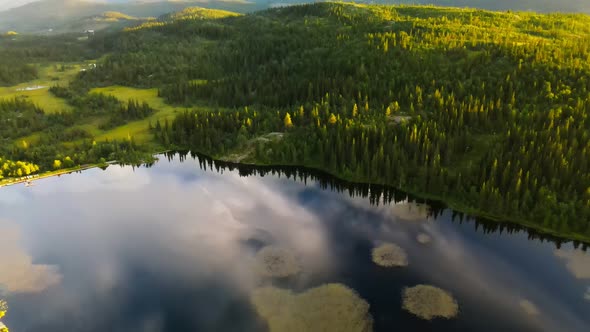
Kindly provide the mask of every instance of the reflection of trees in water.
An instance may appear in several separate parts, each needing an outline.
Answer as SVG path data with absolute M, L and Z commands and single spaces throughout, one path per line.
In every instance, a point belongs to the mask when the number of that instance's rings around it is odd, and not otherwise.
M 447 209 L 446 205 L 439 201 L 422 199 L 416 196 L 391 187 L 374 184 L 356 183 L 342 180 L 325 172 L 311 168 L 291 166 L 260 166 L 241 164 L 214 160 L 206 156 L 196 153 L 183 151 L 185 152 L 169 152 L 165 154 L 169 161 L 178 155 L 181 163 L 189 157 L 197 160 L 201 169 L 222 173 L 226 171 L 237 171 L 240 176 L 262 176 L 270 175 L 284 177 L 305 183 L 314 182 L 318 184 L 320 188 L 340 193 L 347 193 L 352 197 L 360 197 L 368 199 L 371 205 L 376 205 L 398 203 L 402 202 L 409 203 L 426 204 L 425 217 L 437 219 Z M 510 234 L 522 232 L 527 232 L 529 240 L 551 241 L 557 248 L 570 241 L 544 234 L 532 229 L 512 223 L 492 221 L 481 218 L 472 218 L 460 212 L 453 211 L 451 220 L 458 223 L 473 222 L 477 230 L 486 233 L 506 233 Z M 585 251 L 588 249 L 588 244 L 577 241 L 573 241 L 574 246 Z
M 351 289 L 341 284 L 328 284 L 311 289 L 299 294 L 295 294 L 289 290 L 272 287 L 263 287 L 254 290 L 251 296 L 251 300 L 258 314 L 265 319 L 269 327 L 270 332 L 287 332 L 324 331 L 353 332 L 368 332 L 372 331 L 373 320 L 369 312 L 369 304 Z

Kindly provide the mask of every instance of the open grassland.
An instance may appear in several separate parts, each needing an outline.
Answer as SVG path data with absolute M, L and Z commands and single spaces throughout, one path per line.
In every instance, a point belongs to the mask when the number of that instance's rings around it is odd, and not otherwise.
M 58 63 L 38 65 L 39 78 L 31 81 L 8 87 L 0 87 L 0 99 L 26 98 L 36 104 L 48 113 L 54 113 L 62 111 L 71 111 L 72 109 L 65 100 L 54 96 L 49 92 L 49 88 L 56 85 L 67 86 L 72 78 L 81 70 L 89 68 L 92 62 L 83 62 L 81 63 Z
M 120 86 L 111 86 L 92 89 L 89 93 L 100 93 L 113 96 L 121 101 L 125 102 L 132 99 L 142 103 L 145 102 L 157 111 L 150 116 L 142 120 L 134 121 L 113 129 L 105 131 L 98 130 L 97 125 L 86 124 L 82 127 L 95 135 L 97 140 L 103 140 L 126 139 L 133 137 L 139 143 L 145 143 L 151 140 L 152 136 L 149 132 L 149 123 L 155 124 L 158 120 L 162 123 L 167 120 L 171 122 L 178 113 L 188 110 L 188 108 L 182 107 L 174 107 L 166 104 L 162 98 L 158 97 L 158 90 L 154 88 L 152 89 L 142 89 Z

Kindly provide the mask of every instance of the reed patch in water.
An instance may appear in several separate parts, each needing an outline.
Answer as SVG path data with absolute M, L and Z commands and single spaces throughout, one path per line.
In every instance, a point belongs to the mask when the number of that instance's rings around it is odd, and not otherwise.
M 263 276 L 282 278 L 294 275 L 300 272 L 301 268 L 294 254 L 286 249 L 274 246 L 268 246 L 261 249 L 256 256 L 256 261 L 257 269 Z
M 425 233 L 421 233 L 417 235 L 416 240 L 421 244 L 427 244 L 431 242 L 432 240 L 431 236 Z
M 449 292 L 430 285 L 419 285 L 409 288 L 405 288 L 403 292 L 403 309 L 406 310 L 422 319 L 429 320 L 439 317 L 449 319 L 458 315 L 459 310 L 457 302 Z
M 332 331 L 345 332 L 368 332 L 372 331 L 373 320 L 369 312 L 369 305 L 366 301 L 359 297 L 357 293 L 342 284 L 328 284 L 308 290 L 299 294 L 295 294 L 290 290 L 273 287 L 265 287 L 254 290 L 251 296 L 251 300 L 258 314 L 267 321 L 270 332 Z
M 530 301 L 525 299 L 522 299 L 519 303 L 520 307 L 524 310 L 523 311 L 529 315 L 534 316 L 539 314 L 539 311 L 536 305 Z
M 406 252 L 402 248 L 395 244 L 391 243 L 385 243 L 373 249 L 372 254 L 372 259 L 375 264 L 385 267 L 402 267 L 408 265 L 408 260 Z

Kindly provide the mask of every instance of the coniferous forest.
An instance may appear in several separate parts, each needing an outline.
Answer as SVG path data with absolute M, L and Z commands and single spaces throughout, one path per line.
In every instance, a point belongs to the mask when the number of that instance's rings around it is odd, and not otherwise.
M 221 159 L 258 164 L 298 165 L 321 169 L 348 180 L 393 186 L 422 196 L 439 199 L 459 210 L 501 220 L 515 221 L 549 233 L 590 240 L 590 15 L 544 14 L 430 7 L 321 3 L 271 9 L 246 15 L 195 9 L 112 34 L 98 35 L 90 40 L 88 48 L 97 54 L 109 54 L 100 60 L 96 69 L 80 73 L 70 86 L 52 90 L 86 113 L 106 111 L 113 115 L 102 126 L 115 127 L 152 114 L 152 107 L 132 100 L 122 104 L 105 96 L 85 93 L 91 88 L 119 85 L 140 88 L 158 88 L 158 95 L 170 105 L 192 109 L 178 113 L 174 118 L 149 123 L 154 140 L 167 149 L 190 149 Z M 27 134 L 19 132 L 40 126 L 57 126 L 69 116 L 40 117 L 33 104 L 27 106 L 33 122 L 20 126 L 15 122 L 11 139 Z M 15 148 L 12 154 L 14 160 L 40 161 Z M 9 109 L 9 100 L 0 109 Z

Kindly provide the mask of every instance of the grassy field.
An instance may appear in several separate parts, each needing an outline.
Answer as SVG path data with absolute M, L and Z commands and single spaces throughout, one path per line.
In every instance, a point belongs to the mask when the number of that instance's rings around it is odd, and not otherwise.
M 42 108 L 48 113 L 53 113 L 61 111 L 72 111 L 71 106 L 67 104 L 65 100 L 53 96 L 49 91 L 50 87 L 56 85 L 67 86 L 72 78 L 80 71 L 88 68 L 94 62 L 77 63 L 49 64 L 37 65 L 39 74 L 39 78 L 28 82 L 22 83 L 18 85 L 9 87 L 0 87 L 0 99 L 4 98 L 9 99 L 20 97 L 27 98 Z
M 111 86 L 107 87 L 91 89 L 90 93 L 101 93 L 111 95 L 124 102 L 131 99 L 147 103 L 157 111 L 146 119 L 131 122 L 125 125 L 103 132 L 97 132 L 96 126 L 86 125 L 83 128 L 95 135 L 97 140 L 128 139 L 131 135 L 139 143 L 145 143 L 151 140 L 152 136 L 149 132 L 149 122 L 154 124 L 158 121 L 163 122 L 167 119 L 171 122 L 177 113 L 185 111 L 189 108 L 171 106 L 165 103 L 163 99 L 159 97 L 157 89 L 142 89 L 120 86 Z

